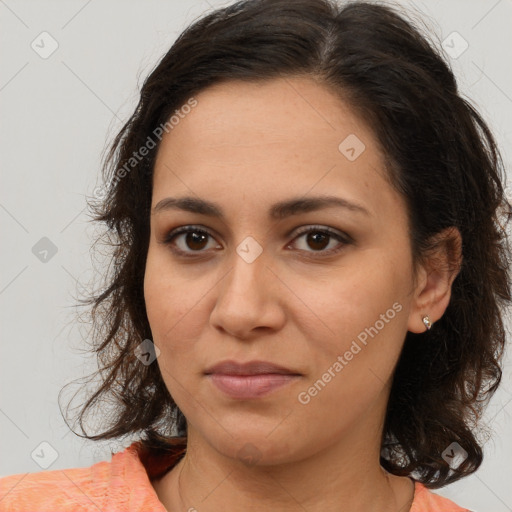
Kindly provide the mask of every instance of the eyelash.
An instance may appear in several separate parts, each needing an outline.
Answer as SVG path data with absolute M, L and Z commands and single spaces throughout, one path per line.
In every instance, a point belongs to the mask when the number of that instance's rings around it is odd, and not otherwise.
M 328 250 L 310 251 L 303 251 L 307 253 L 316 253 L 330 256 L 338 253 L 347 245 L 353 243 L 353 239 L 345 233 L 335 231 L 327 227 L 314 225 L 300 231 L 296 235 L 293 240 L 295 240 L 303 235 L 310 233 L 319 233 L 326 234 L 342 243 L 340 247 Z M 208 231 L 202 228 L 192 225 L 176 229 L 167 234 L 162 243 L 166 245 L 172 245 L 173 240 L 180 235 L 190 233 L 197 233 L 204 234 L 213 238 L 215 237 Z M 200 257 L 202 252 L 207 252 L 202 250 L 196 251 L 184 251 L 173 246 L 172 251 L 179 255 L 184 257 L 195 258 Z

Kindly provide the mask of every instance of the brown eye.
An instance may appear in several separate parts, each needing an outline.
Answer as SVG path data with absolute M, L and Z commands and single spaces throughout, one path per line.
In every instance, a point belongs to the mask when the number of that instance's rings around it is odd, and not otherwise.
M 171 232 L 166 237 L 163 242 L 164 244 L 173 246 L 173 250 L 178 253 L 188 256 L 194 253 L 201 253 L 208 249 L 208 244 L 213 238 L 210 233 L 202 229 L 192 226 L 188 226 Z
M 189 248 L 195 250 L 199 250 L 203 249 L 206 244 L 207 240 L 208 234 L 197 232 L 189 232 L 185 234 L 185 245 Z
M 320 226 L 317 227 L 313 226 L 300 232 L 289 246 L 298 246 L 299 251 L 312 254 L 317 253 L 320 255 L 331 255 L 341 251 L 344 247 L 352 242 L 351 237 L 343 232 L 334 231 L 329 228 Z M 168 234 L 163 241 L 164 244 L 171 246 L 172 251 L 181 256 L 189 257 L 200 256 L 208 252 L 208 249 L 223 248 L 219 245 L 216 245 L 214 237 L 206 230 L 193 226 L 186 226 L 177 229 Z M 302 243 L 296 242 L 302 239 Z
M 302 239 L 304 240 L 301 244 L 295 243 L 301 251 L 312 253 L 318 252 L 324 254 L 332 254 L 337 252 L 344 248 L 348 244 L 352 243 L 352 239 L 344 233 L 340 232 L 336 232 L 326 227 L 314 226 L 300 232 L 294 241 Z
M 329 244 L 330 235 L 320 232 L 308 232 L 306 238 L 307 242 L 309 246 L 315 250 L 323 250 Z

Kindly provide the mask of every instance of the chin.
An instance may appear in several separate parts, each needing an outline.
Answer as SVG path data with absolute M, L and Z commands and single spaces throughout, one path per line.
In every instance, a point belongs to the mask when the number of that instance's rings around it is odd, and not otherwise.
M 239 461 L 247 467 L 256 466 L 270 466 L 295 462 L 305 456 L 297 442 L 297 438 L 288 434 L 284 435 L 284 432 L 267 434 L 272 430 L 260 428 L 253 423 L 252 428 L 243 429 L 239 429 L 236 436 L 231 436 L 224 431 L 222 436 L 213 438 L 209 436 L 206 437 L 207 442 L 218 452 L 224 456 Z M 288 439 L 293 439 L 295 445 L 290 445 Z

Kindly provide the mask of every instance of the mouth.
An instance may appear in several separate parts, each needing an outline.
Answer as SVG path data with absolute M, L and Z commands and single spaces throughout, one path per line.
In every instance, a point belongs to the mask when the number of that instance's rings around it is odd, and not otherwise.
M 223 361 L 211 367 L 205 371 L 206 375 L 218 374 L 229 375 L 245 376 L 269 374 L 290 375 L 301 375 L 300 373 L 284 367 L 265 361 L 252 361 L 245 363 L 238 363 L 234 361 Z
M 246 363 L 239 363 L 232 361 L 225 361 L 215 365 L 204 372 L 206 376 L 215 386 L 220 391 L 231 398 L 244 400 L 258 398 L 268 394 L 291 383 L 300 378 L 302 374 L 293 370 L 269 362 L 261 361 L 253 361 Z

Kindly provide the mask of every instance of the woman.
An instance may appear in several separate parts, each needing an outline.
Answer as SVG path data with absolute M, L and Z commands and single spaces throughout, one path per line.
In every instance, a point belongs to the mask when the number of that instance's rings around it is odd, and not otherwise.
M 82 409 L 79 424 L 106 395 L 114 396 L 118 406 L 100 434 L 84 436 L 96 440 L 135 435 L 138 439 L 111 459 L 91 467 L 7 477 L 1 480 L 0 510 L 124 510 L 181 511 L 260 510 L 461 511 L 466 509 L 430 491 L 476 472 L 482 461 L 482 450 L 475 436 L 484 405 L 499 385 L 505 335 L 502 315 L 510 302 L 509 248 L 505 229 L 512 212 L 503 192 L 503 167 L 493 136 L 475 109 L 458 95 L 454 75 L 436 50 L 392 8 L 361 2 L 338 4 L 324 0 L 249 0 L 218 10 L 197 21 L 181 35 L 144 84 L 138 108 L 115 139 L 106 166 L 109 189 L 95 212 L 115 239 L 114 264 L 106 289 L 93 299 L 103 383 Z

